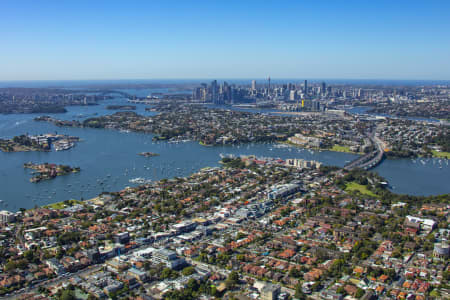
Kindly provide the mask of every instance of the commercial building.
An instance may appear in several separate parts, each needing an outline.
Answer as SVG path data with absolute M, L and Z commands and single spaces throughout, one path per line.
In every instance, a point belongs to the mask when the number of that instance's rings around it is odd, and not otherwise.
M 438 243 L 434 244 L 433 256 L 444 259 L 449 257 L 450 255 L 450 247 L 447 242 L 443 241 L 442 243 Z
M 318 169 L 320 168 L 322 164 L 320 162 L 314 161 L 310 161 L 302 159 L 286 159 L 286 165 L 289 166 L 300 168 L 313 168 Z
M 183 258 L 179 258 L 175 252 L 167 249 L 162 249 L 155 251 L 152 256 L 152 258 L 153 262 L 159 264 L 163 264 L 172 269 L 177 269 L 186 264 L 185 260 Z
M 261 299 L 264 300 L 277 300 L 281 290 L 280 285 L 270 284 L 271 283 L 264 285 L 261 290 Z
M 115 235 L 114 238 L 115 242 L 121 244 L 126 244 L 130 241 L 130 237 L 128 232 L 123 232 Z
M 300 184 L 296 183 L 292 183 L 290 184 L 285 184 L 272 187 L 272 189 L 268 194 L 268 199 L 271 200 L 279 198 L 283 198 L 301 191 L 302 186 Z
M 172 228 L 173 229 L 179 234 L 180 233 L 184 233 L 192 231 L 196 228 L 197 224 L 196 222 L 188 221 L 184 221 L 173 225 Z
M 0 211 L 0 224 L 3 224 L 13 222 L 15 220 L 15 216 L 14 213 L 4 210 L 2 211 Z

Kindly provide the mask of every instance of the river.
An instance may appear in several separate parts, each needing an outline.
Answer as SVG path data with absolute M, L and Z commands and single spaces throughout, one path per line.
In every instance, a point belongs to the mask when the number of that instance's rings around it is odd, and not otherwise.
M 126 133 L 112 130 L 73 128 L 61 128 L 49 123 L 32 121 L 38 115 L 22 114 L 0 115 L 0 138 L 7 138 L 26 133 L 35 134 L 55 132 L 78 136 L 82 139 L 75 147 L 67 151 L 0 153 L 0 205 L 0 209 L 15 211 L 22 207 L 29 208 L 70 199 L 86 199 L 94 197 L 103 191 L 118 191 L 127 186 L 135 186 L 128 180 L 139 177 L 155 180 L 177 176 L 186 176 L 206 166 L 219 166 L 220 154 L 254 154 L 258 156 L 286 158 L 301 158 L 319 161 L 327 165 L 343 166 L 347 162 L 355 158 L 354 154 L 325 151 L 310 151 L 295 147 L 280 147 L 275 144 L 257 144 L 226 146 L 204 147 L 195 142 L 172 143 L 152 141 L 152 135 L 139 133 Z M 450 169 L 445 160 L 433 159 L 415 160 L 407 159 L 389 160 L 385 161 L 373 170 L 387 179 L 395 192 L 422 195 L 450 193 L 448 181 L 450 177 Z M 22 168 L 24 162 L 31 162 L 38 163 L 47 162 L 81 167 L 81 172 L 38 183 L 30 183 L 30 171 Z M 63 119 L 84 119 L 88 117 L 114 113 L 105 106 L 112 104 L 126 104 L 126 99 L 118 98 L 104 101 L 98 106 L 79 106 L 67 107 L 68 112 L 64 114 L 52 114 L 53 117 Z M 138 113 L 148 115 L 156 114 L 145 110 L 146 105 L 136 104 Z M 161 155 L 156 157 L 142 157 L 137 154 L 144 151 L 154 152 Z

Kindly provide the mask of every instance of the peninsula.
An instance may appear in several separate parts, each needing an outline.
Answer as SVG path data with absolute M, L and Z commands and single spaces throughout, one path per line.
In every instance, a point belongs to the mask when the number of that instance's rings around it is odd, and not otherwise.
M 369 153 L 375 150 L 376 146 L 371 141 L 370 135 L 376 136 L 388 157 L 427 157 L 447 155 L 450 135 L 448 126 L 442 126 L 438 123 L 420 122 L 402 119 L 395 119 L 384 117 L 376 118 L 364 115 L 351 115 L 341 110 L 332 110 L 310 114 L 288 116 L 247 112 L 225 109 L 209 108 L 204 106 L 173 101 L 173 102 L 155 104 L 154 109 L 160 113 L 154 116 L 145 116 L 129 111 L 91 118 L 82 121 L 76 120 L 70 121 L 60 120 L 47 116 L 39 117 L 34 120 L 51 122 L 57 126 L 100 128 L 149 133 L 154 134 L 153 139 L 157 141 L 163 140 L 173 142 L 191 140 L 197 141 L 202 145 L 207 146 L 264 142 L 286 142 L 307 148 L 356 153 Z
M 11 139 L 0 139 L 0 150 L 4 152 L 18 152 L 39 151 L 50 151 L 50 147 L 49 144 L 42 144 L 37 141 L 26 135 L 19 135 L 21 136 L 16 136 Z
M 57 151 L 63 150 L 67 150 L 75 146 L 75 143 L 79 141 L 79 137 L 58 134 L 46 133 L 48 134 L 34 135 L 23 134 L 25 135 L 16 136 L 11 139 L 0 139 L 0 150 L 4 152 L 17 152 L 40 151 L 51 151 L 52 147 Z
M 101 91 L 97 94 L 92 94 L 92 90 L 86 90 L 85 93 L 81 90 L 75 90 L 51 88 L 33 88 L 11 87 L 0 88 L 0 114 L 20 114 L 43 113 L 66 113 L 67 111 L 65 107 L 68 106 L 83 105 L 81 106 L 97 105 L 99 101 L 109 99 L 111 99 L 111 96 L 107 95 L 108 91 Z

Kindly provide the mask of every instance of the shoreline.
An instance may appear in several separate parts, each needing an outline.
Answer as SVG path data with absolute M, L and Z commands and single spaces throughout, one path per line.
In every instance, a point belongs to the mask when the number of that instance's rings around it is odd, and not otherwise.
M 279 143 L 289 145 L 294 147 L 301 148 L 306 150 L 321 151 L 327 151 L 334 152 L 347 153 L 357 155 L 361 155 L 365 154 L 360 152 L 344 151 L 340 151 L 336 149 L 330 148 L 321 148 L 305 147 L 298 145 L 287 140 L 285 141 L 277 142 Z
M 301 112 L 283 111 L 273 111 L 275 112 L 270 112 L 274 114 L 287 115 L 299 116 L 306 115 L 320 115 L 323 113 L 321 112 Z
M 69 199 L 55 202 L 43 205 L 39 205 L 38 207 L 58 210 L 73 206 L 78 204 L 83 205 L 87 201 L 93 200 L 98 198 L 102 193 L 101 193 L 96 196 L 92 197 L 88 199 Z M 376 195 L 371 195 L 372 192 L 367 190 L 361 190 L 361 185 L 355 182 L 351 183 L 348 183 L 344 190 L 347 192 L 353 192 L 356 190 L 362 194 L 366 194 L 371 196 L 380 197 Z M 197 171 L 192 172 L 188 177 L 199 172 L 209 169 L 210 167 L 206 166 Z M 226 168 L 221 158 L 218 162 L 220 166 L 219 168 Z M 400 195 L 411 195 L 409 194 L 400 194 L 390 189 L 392 193 Z M 31 210 L 36 208 L 34 206 L 29 208 L 25 208 L 26 211 Z M 445 193 L 441 194 L 431 195 L 436 196 L 446 195 L 449 193 Z M 118 193 L 115 191 L 108 191 L 107 194 Z M 425 197 L 424 195 L 412 195 L 410 196 Z M 161 179 L 156 181 L 157 183 L 165 179 Z M 168 179 L 174 179 L 177 177 L 175 176 Z M 146 184 L 141 184 L 137 186 L 143 186 Z M 339 169 L 344 170 L 343 167 Z
M 199 141 L 199 145 L 206 147 L 213 147 L 216 145 L 210 144 L 206 144 L 202 141 Z

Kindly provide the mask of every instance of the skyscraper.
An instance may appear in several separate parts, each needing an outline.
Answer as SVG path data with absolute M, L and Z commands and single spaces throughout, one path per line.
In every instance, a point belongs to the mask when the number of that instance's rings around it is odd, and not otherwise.
M 201 100 L 202 98 L 202 88 L 200 87 L 196 87 L 195 89 L 194 87 L 192 98 L 194 100 Z
M 322 82 L 321 87 L 321 91 L 322 95 L 325 95 L 326 93 L 326 83 L 324 82 Z
M 291 101 L 295 101 L 297 98 L 297 92 L 295 90 L 291 90 L 289 94 L 289 100 Z
M 304 94 L 307 95 L 308 94 L 307 81 L 306 79 L 304 82 Z
M 218 99 L 217 94 L 218 91 L 217 80 L 213 80 L 211 83 L 211 94 L 212 102 L 215 103 L 216 103 Z
M 251 87 L 251 88 L 254 92 L 256 89 L 256 81 L 254 80 L 252 80 Z

